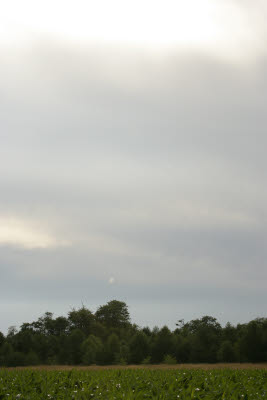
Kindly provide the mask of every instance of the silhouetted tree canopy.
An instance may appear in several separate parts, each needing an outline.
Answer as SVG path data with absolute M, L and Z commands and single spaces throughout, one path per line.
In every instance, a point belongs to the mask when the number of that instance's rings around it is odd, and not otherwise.
M 114 300 L 113 300 L 104 305 L 99 307 L 95 314 L 96 319 L 100 322 L 104 324 L 105 326 L 110 327 L 118 328 L 123 327 L 130 323 L 130 317 L 126 303 L 120 301 Z
M 67 316 L 59 316 L 55 318 L 51 312 L 47 312 L 35 321 L 23 323 L 18 330 L 14 325 L 10 327 L 6 336 L 0 332 L 0 366 L 16 366 L 46 364 L 68 364 L 72 365 L 85 364 L 128 364 L 173 362 L 184 363 L 249 362 L 267 362 L 267 318 L 258 318 L 245 324 L 234 326 L 228 322 L 223 328 L 215 317 L 207 316 L 187 322 L 180 318 L 176 324 L 176 328 L 173 332 L 166 326 L 161 328 L 155 327 L 151 329 L 147 327 L 141 328 L 131 323 L 128 308 L 125 302 L 113 300 L 99 307 L 95 313 L 83 306 L 79 309 L 72 309 Z

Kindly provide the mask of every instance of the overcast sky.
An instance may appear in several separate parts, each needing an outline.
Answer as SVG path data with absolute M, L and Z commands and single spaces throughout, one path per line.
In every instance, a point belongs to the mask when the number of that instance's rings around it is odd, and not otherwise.
M 244 322 L 266 314 L 267 163 L 266 110 L 267 99 L 266 2 L 259 0 L 176 0 L 141 0 L 57 1 L 10 0 L 1 2 L 0 35 L 0 331 L 6 332 L 9 326 L 36 319 L 48 310 L 65 316 L 70 308 L 85 305 L 92 310 L 114 298 L 128 303 L 132 321 L 142 326 L 167 325 L 173 329 L 178 318 L 188 320 L 206 315 L 216 316 L 220 322 Z

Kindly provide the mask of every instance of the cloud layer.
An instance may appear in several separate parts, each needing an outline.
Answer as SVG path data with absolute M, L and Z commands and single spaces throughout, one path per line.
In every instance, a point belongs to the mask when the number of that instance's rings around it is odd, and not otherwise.
M 266 39 L 265 29 L 259 17 L 267 9 L 262 2 L 245 2 L 241 9 L 237 2 L 228 1 L 229 10 L 238 9 L 247 28 L 242 37 L 242 51 L 247 57 L 228 58 L 216 56 L 225 49 L 219 42 L 217 51 L 174 46 L 157 50 L 141 45 L 74 41 L 51 34 L 39 33 L 16 45 L 12 42 L 1 45 L 2 59 L 0 69 L 0 194 L 0 299 L 2 304 L 0 330 L 6 330 L 7 326 L 35 318 L 47 310 L 63 313 L 83 302 L 92 308 L 113 298 L 125 300 L 129 304 L 134 321 L 143 325 L 168 324 L 173 328 L 177 319 L 198 317 L 204 314 L 212 314 L 223 322 L 247 320 L 264 314 L 266 267 L 266 219 L 267 213 L 266 166 L 266 57 L 262 41 Z

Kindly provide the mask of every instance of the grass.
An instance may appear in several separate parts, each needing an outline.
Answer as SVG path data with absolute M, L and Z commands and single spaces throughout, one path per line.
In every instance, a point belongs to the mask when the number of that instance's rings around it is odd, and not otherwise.
M 0 399 L 24 400 L 28 399 L 37 400 L 41 399 L 66 400 L 106 399 L 110 400 L 131 399 L 185 399 L 223 399 L 227 400 L 244 399 L 267 399 L 267 371 L 263 369 L 215 369 L 211 370 L 201 369 L 151 369 L 147 368 L 137 369 L 125 368 L 123 369 L 71 370 L 67 371 L 34 369 L 10 370 L 4 369 L 0 371 Z

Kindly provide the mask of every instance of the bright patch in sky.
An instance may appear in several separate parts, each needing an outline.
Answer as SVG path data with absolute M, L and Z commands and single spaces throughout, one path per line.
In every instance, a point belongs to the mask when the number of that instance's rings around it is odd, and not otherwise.
M 16 246 L 28 249 L 34 249 L 39 248 L 43 249 L 52 247 L 60 245 L 63 245 L 63 242 L 57 240 L 51 235 L 35 227 L 31 224 L 25 221 L 18 219 L 12 218 L 0 217 L 0 245 L 9 245 Z
M 115 283 L 115 278 L 114 277 L 110 277 L 109 282 L 110 286 L 111 285 Z
M 233 2 L 224 2 L 216 0 L 116 0 L 78 0 L 74 1 L 50 0 L 43 2 L 32 0 L 10 0 L 1 6 L 0 27 L 1 40 L 16 40 L 24 35 L 33 39 L 39 34 L 51 35 L 52 39 L 56 36 L 64 40 L 104 42 L 150 46 L 158 48 L 175 46 L 184 49 L 200 49 L 213 52 L 222 56 L 237 56 L 255 50 L 259 25 L 248 14 Z

